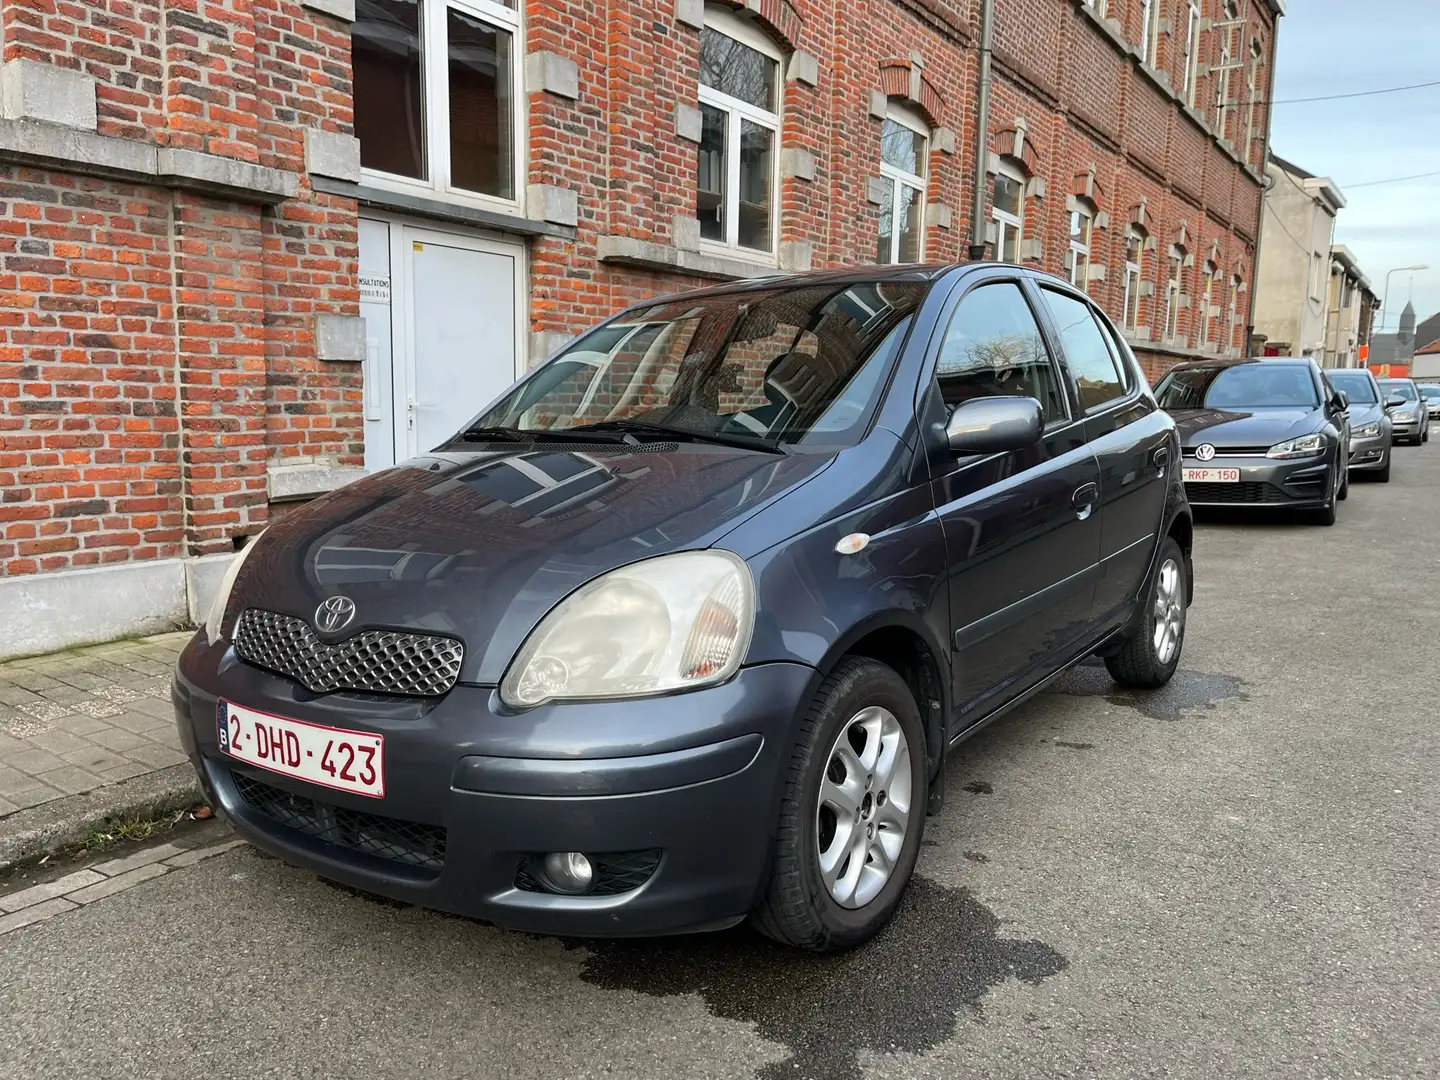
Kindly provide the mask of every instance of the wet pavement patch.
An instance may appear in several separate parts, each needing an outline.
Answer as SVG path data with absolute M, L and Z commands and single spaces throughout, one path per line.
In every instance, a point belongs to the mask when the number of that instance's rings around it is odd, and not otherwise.
M 963 889 L 950 888 L 916 877 L 891 925 L 866 947 L 836 956 L 817 956 L 773 944 L 747 928 L 681 939 L 591 942 L 581 978 L 594 985 L 660 997 L 698 993 L 716 1017 L 753 1024 L 760 1036 L 787 1046 L 790 1056 L 759 1071 L 760 1080 L 861 1080 L 860 1053 L 923 1052 L 954 1036 L 959 1013 L 977 1010 L 987 991 L 1013 977 L 1033 985 L 1068 968 L 1068 960 L 1043 942 L 1001 937 L 999 918 Z
M 973 794 L 993 794 L 993 787 L 991 783 L 986 781 L 973 781 L 963 786 L 963 790 Z
M 981 864 L 989 862 L 989 857 L 982 852 L 974 851 L 964 851 L 961 856 L 968 861 Z
M 1178 721 L 1186 711 L 1201 708 L 1210 708 L 1220 701 L 1230 699 L 1246 700 L 1243 681 L 1233 676 L 1187 670 L 1177 670 L 1167 685 L 1155 691 L 1134 690 L 1121 687 L 1113 680 L 1103 666 L 1086 664 L 1075 667 L 1053 685 L 1046 693 L 1090 697 L 1103 697 L 1111 704 L 1134 709 L 1152 720 Z
M 1090 749 L 1094 748 L 1095 744 L 1088 742 L 1073 742 L 1061 740 L 1055 740 L 1054 745 L 1061 747 L 1082 750 Z

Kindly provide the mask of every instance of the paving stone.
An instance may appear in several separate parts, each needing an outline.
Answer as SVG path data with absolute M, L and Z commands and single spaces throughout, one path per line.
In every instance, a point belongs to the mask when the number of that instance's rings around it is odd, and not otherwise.
M 102 719 L 91 714 L 76 714 L 59 718 L 54 723 L 54 729 L 78 736 L 87 736 L 112 726 Z M 0 748 L 0 754 L 3 754 L 3 748 Z
M 64 794 L 43 784 L 37 784 L 25 790 L 8 794 L 5 798 L 19 809 L 25 809 L 45 803 L 60 797 Z
M 131 760 L 157 770 L 186 763 L 187 758 L 179 749 L 154 743 L 148 743 L 147 745 L 124 751 L 124 755 Z
M 122 765 L 132 764 L 128 759 L 117 753 L 95 745 L 89 745 L 82 749 L 63 756 L 68 764 L 99 774 L 103 774 Z
M 19 811 L 20 807 L 10 802 L 3 798 L 0 798 L 0 818 Z
M 95 700 L 89 692 L 63 683 L 59 683 L 54 687 L 40 692 L 40 696 L 47 701 L 72 707 L 82 702 L 89 702 Z
M 163 698 L 155 697 L 146 697 L 136 701 L 132 707 L 134 711 L 141 712 L 163 721 L 173 723 L 175 719 L 175 707 L 167 693 Z
M 167 717 L 157 717 L 151 713 L 138 711 L 135 706 L 128 711 L 119 713 L 110 719 L 111 724 L 135 734 L 144 735 L 175 724 L 173 709 Z
M 26 748 L 26 743 L 20 739 L 0 731 L 0 764 L 4 763 L 10 754 L 14 753 Z
M 116 704 L 123 705 L 137 700 L 141 700 L 146 696 L 134 688 L 116 683 L 110 683 L 93 691 L 94 697 Z
M 114 783 L 154 771 L 150 766 L 133 761 L 123 760 L 117 758 L 121 763 L 110 768 L 102 769 L 100 773 L 107 783 Z
M 118 714 L 123 711 L 124 706 L 105 700 L 92 700 L 79 703 L 74 707 L 82 713 L 96 719 L 107 718 Z
M 92 790 L 102 785 L 103 781 L 98 777 L 82 769 L 69 764 L 61 768 L 40 774 L 38 778 L 42 782 L 67 794 L 77 794 Z
M 65 899 L 74 903 L 87 904 L 125 890 L 144 881 L 168 873 L 168 868 L 159 863 L 151 863 L 109 879 L 101 883 L 68 894 Z
M 38 747 L 55 754 L 62 755 L 85 749 L 89 745 L 87 741 L 67 732 L 58 730 L 51 730 L 31 737 L 27 740 L 32 747 Z
M 165 860 L 165 865 L 174 868 L 182 868 L 225 852 L 246 844 L 244 839 L 235 839 L 226 842 L 194 849 L 172 858 Z
M 18 685 L 8 679 L 6 674 L 0 672 L 0 705 L 13 706 L 39 700 L 38 695 L 32 691 Z
M 42 772 L 62 767 L 66 764 L 60 757 L 46 750 L 38 748 L 30 748 L 10 756 L 7 765 L 19 771 L 34 776 Z
M 105 881 L 107 877 L 89 869 L 83 869 L 51 881 L 9 894 L 0 894 L 0 912 L 12 913 L 79 889 Z
M 0 763 L 0 796 L 9 798 L 29 788 L 35 786 L 36 782 L 33 776 Z
M 167 843 L 135 852 L 127 856 L 99 863 L 91 867 L 96 873 L 109 877 L 115 877 L 153 863 L 160 862 L 189 850 L 189 848 L 175 843 Z
M 134 749 L 148 744 L 150 740 L 132 732 L 112 727 L 102 731 L 96 732 L 89 736 L 90 740 L 96 744 L 112 751 L 121 752 Z
M 75 707 L 43 699 L 28 703 L 23 703 L 15 707 L 19 711 L 25 714 L 34 720 L 43 722 L 47 724 L 75 711 Z
M 58 673 L 54 676 L 67 685 L 88 693 L 101 686 L 107 685 L 109 681 L 105 677 L 86 669 Z
M 0 935 L 74 909 L 76 905 L 65 899 L 57 897 L 44 903 L 32 906 L 12 914 L 0 917 Z

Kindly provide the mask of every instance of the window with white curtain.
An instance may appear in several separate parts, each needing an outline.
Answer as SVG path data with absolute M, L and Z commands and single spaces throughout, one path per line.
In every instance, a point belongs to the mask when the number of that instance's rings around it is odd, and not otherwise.
M 1083 290 L 1088 287 L 1094 217 L 1093 208 L 1081 201 L 1070 214 L 1070 234 L 1066 256 L 1066 275 L 1072 284 Z
M 1127 229 L 1124 284 L 1123 319 L 1124 328 L 1132 331 L 1138 329 L 1140 317 L 1141 284 L 1144 280 L 1144 262 L 1146 239 L 1144 232 L 1137 225 Z
M 1020 261 L 1021 241 L 1023 237 L 1025 179 L 1020 170 L 1003 159 L 994 179 L 992 198 L 992 218 L 995 224 L 995 257 L 1001 261 L 1013 263 Z
M 877 247 L 877 262 L 881 264 L 921 262 L 924 236 L 924 212 L 928 163 L 929 129 L 923 118 L 912 111 L 892 102 L 882 128 L 880 151 L 880 171 L 885 187 L 880 208 Z

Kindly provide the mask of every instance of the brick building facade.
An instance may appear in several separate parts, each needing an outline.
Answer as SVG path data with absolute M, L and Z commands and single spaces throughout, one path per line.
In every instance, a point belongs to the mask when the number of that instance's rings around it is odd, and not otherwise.
M 0 609 L 0 656 L 170 625 L 198 609 L 232 549 L 290 504 L 433 445 L 514 378 L 600 317 L 657 293 L 740 276 L 860 262 L 959 259 L 967 248 L 974 177 L 980 0 L 646 0 L 612 5 L 550 0 L 0 0 Z M 992 100 L 983 169 L 990 252 L 1080 280 L 1125 329 L 1152 374 L 1180 358 L 1244 346 L 1279 0 L 995 0 Z

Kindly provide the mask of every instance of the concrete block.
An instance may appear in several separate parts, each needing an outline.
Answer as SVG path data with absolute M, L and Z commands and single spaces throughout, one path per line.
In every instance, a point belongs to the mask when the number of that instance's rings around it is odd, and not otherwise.
M 327 462 L 309 462 L 293 464 L 272 465 L 267 468 L 267 491 L 270 502 L 279 502 L 309 498 L 324 494 L 364 477 L 366 473 L 363 468 L 336 466 Z
M 781 150 L 780 164 L 782 177 L 792 177 L 809 181 L 814 181 L 816 168 L 814 155 L 810 150 L 799 147 L 787 147 Z
M 890 188 L 890 181 L 882 177 L 869 177 L 867 181 L 867 192 L 866 197 L 868 202 L 875 205 L 883 205 L 886 193 Z
M 355 0 L 301 0 L 301 6 L 330 16 L 345 23 L 353 23 L 355 19 Z
M 1021 261 L 1043 261 L 1043 242 L 1037 239 L 1030 239 L 1021 241 L 1020 250 Z
M 674 116 L 676 133 L 680 138 L 697 143 L 701 140 L 703 129 L 703 118 L 701 112 L 698 108 L 681 103 L 677 103 L 674 107 Z
M 207 153 L 177 148 L 166 147 L 157 150 L 157 172 L 161 181 L 175 186 L 212 191 L 220 194 L 250 196 L 262 195 L 271 197 L 260 201 L 277 201 L 294 197 L 298 192 L 298 178 L 295 174 Z
M 797 50 L 791 56 L 787 66 L 786 75 L 787 80 L 799 82 L 813 87 L 818 84 L 819 71 L 817 58 L 807 52 Z
M 704 27 L 704 0 L 676 0 L 674 8 L 676 22 L 698 30 Z
M 956 136 L 953 129 L 942 127 L 933 130 L 931 138 L 935 149 L 946 154 L 954 154 L 956 150 Z
M 0 610 L 7 614 L 0 622 L 0 659 L 53 652 L 74 646 L 181 629 L 188 624 L 184 567 L 181 559 L 161 559 L 0 579 Z
M 942 202 L 934 202 L 926 204 L 925 215 L 925 225 L 948 229 L 951 227 L 953 219 L 953 210 L 951 206 Z
M 63 126 L 0 118 L 0 160 L 60 166 L 87 173 L 120 177 L 152 183 L 157 176 L 157 151 L 153 146 L 133 140 L 99 135 Z
M 1047 194 L 1047 185 L 1043 176 L 1033 176 L 1026 183 L 1025 188 L 1026 196 L 1043 199 Z
M 883 120 L 888 116 L 888 97 L 880 91 L 871 91 L 870 97 L 869 114 L 871 118 Z
M 563 225 L 575 226 L 578 222 L 578 196 L 574 190 L 550 185 L 532 184 L 528 186 L 527 209 L 530 216 L 537 219 Z
M 614 234 L 598 237 L 596 245 L 597 259 L 606 263 L 673 270 L 677 269 L 696 276 L 721 280 L 744 279 L 774 273 L 774 264 L 702 252 L 683 251 L 671 245 L 641 240 L 625 235 Z
M 326 361 L 363 362 L 366 357 L 365 324 L 362 317 L 325 313 L 315 314 L 314 336 L 317 360 Z
M 14 59 L 4 64 L 0 72 L 0 101 L 4 117 L 13 120 L 30 120 L 61 125 L 93 132 L 97 129 L 96 83 L 94 77 L 68 69 L 27 59 Z
M 578 67 L 574 61 L 550 51 L 530 52 L 526 58 L 526 89 L 531 92 L 541 91 L 572 100 L 578 99 Z
M 235 556 L 232 552 L 215 555 L 187 558 L 184 562 L 187 608 L 190 623 L 197 626 L 202 625 L 208 616 L 224 576 Z
M 1108 268 L 1106 264 L 1096 263 L 1093 262 L 1089 264 L 1087 277 L 1090 282 L 1103 282 L 1107 280 Z
M 360 140 L 352 135 L 312 128 L 305 131 L 304 146 L 304 163 L 308 173 L 358 183 L 361 178 L 361 153 Z
M 671 233 L 672 243 L 677 249 L 689 251 L 699 251 L 701 235 L 698 218 L 688 215 L 675 215 L 672 219 Z
M 807 272 L 812 268 L 813 258 L 813 244 L 807 241 L 784 241 L 779 246 L 779 264 L 782 269 L 799 272 Z
M 1000 156 L 992 151 L 987 151 L 986 160 L 986 171 L 987 175 L 992 176 L 996 175 L 1000 172 L 1001 164 Z

